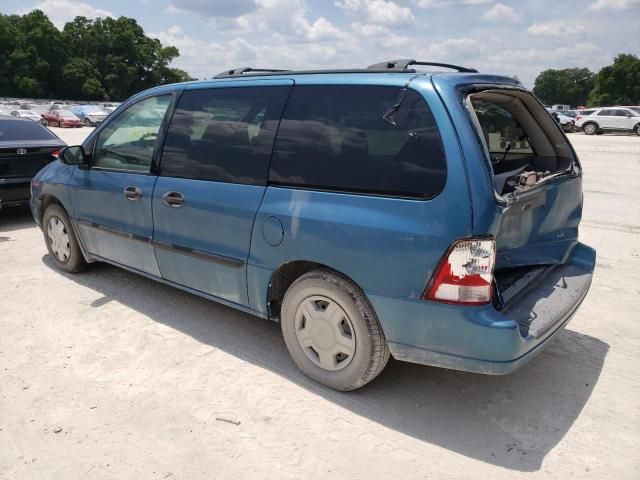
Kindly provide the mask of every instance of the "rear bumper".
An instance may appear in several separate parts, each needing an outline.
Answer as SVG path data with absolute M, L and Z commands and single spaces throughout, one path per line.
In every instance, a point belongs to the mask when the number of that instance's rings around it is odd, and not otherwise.
M 30 185 L 31 177 L 19 177 L 21 178 L 1 179 L 0 182 L 0 207 L 5 206 L 14 206 L 28 204 L 30 197 Z
M 409 300 L 369 294 L 370 299 L 381 321 L 392 355 L 399 360 L 459 370 L 488 374 L 505 374 L 514 371 L 535 357 L 555 334 L 559 332 L 570 320 L 584 299 L 590 286 L 595 265 L 596 251 L 582 244 L 578 244 L 565 264 L 558 266 L 537 285 L 503 311 L 498 311 L 491 305 L 475 307 L 464 307 L 417 300 Z

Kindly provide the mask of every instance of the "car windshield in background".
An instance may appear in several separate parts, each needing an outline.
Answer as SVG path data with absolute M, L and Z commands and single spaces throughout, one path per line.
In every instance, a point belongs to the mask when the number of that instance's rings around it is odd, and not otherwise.
M 45 140 L 56 139 L 57 137 L 47 129 L 36 122 L 29 120 L 6 120 L 0 119 L 0 143 L 7 142 L 31 140 Z
M 80 110 L 87 114 L 96 114 L 100 115 L 109 113 L 104 108 L 97 106 L 88 106 L 86 107 L 82 107 Z
M 63 118 L 73 119 L 77 118 L 72 112 L 64 110 L 63 110 L 59 112 L 58 115 Z

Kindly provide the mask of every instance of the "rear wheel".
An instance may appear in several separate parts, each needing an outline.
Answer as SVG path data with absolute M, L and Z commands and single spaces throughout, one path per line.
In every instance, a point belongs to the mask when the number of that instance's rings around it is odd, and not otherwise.
M 91 123 L 89 119 L 87 118 L 85 118 L 84 123 L 85 126 L 90 127 L 91 127 Z
M 294 282 L 285 294 L 281 311 L 281 326 L 285 342 L 291 356 L 300 370 L 315 381 L 335 390 L 346 391 L 357 389 L 372 380 L 382 371 L 390 356 L 383 332 L 376 315 L 362 291 L 343 276 L 329 270 L 315 270 L 304 275 Z
M 80 271 L 86 267 L 86 263 L 81 251 L 76 237 L 74 233 L 68 216 L 64 209 L 58 204 L 52 204 L 46 208 L 43 218 L 43 231 L 47 248 L 50 255 L 56 266 L 62 270 L 73 273 Z
M 583 132 L 587 135 L 593 135 L 597 133 L 598 131 L 597 125 L 593 123 L 588 123 L 582 126 Z

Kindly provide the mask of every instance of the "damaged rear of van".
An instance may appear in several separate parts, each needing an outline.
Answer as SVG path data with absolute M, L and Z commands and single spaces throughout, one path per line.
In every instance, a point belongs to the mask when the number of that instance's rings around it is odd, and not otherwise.
M 408 332 L 400 342 L 389 344 L 393 355 L 398 359 L 487 374 L 504 374 L 515 370 L 539 353 L 546 342 L 567 324 L 585 297 L 590 286 L 595 264 L 595 251 L 577 240 L 583 205 L 581 165 L 568 139 L 540 102 L 518 82 L 510 78 L 476 74 L 444 74 L 431 76 L 433 88 L 442 100 L 455 127 L 464 159 L 471 206 L 472 236 L 452 245 L 429 282 L 423 298 L 442 305 L 414 309 L 420 328 Z

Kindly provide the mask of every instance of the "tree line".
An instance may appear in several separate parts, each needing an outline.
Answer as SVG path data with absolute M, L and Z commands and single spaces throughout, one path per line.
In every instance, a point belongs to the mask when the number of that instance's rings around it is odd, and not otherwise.
M 159 40 L 148 37 L 134 19 L 125 17 L 89 19 L 80 16 L 65 25 L 60 32 L 42 11 L 35 10 L 23 15 L 0 15 L 0 96 L 35 98 L 62 98 L 82 100 L 122 100 L 139 91 L 158 85 L 189 80 L 190 76 L 183 70 L 169 67 L 170 62 L 179 56 L 179 50 L 173 46 L 163 46 Z
M 541 72 L 535 80 L 533 92 L 545 105 L 566 104 L 574 106 L 602 106 L 625 105 L 640 105 L 640 59 L 634 54 L 618 54 L 611 65 L 606 66 L 597 73 L 593 73 L 587 68 L 571 68 L 559 70 L 550 69 Z

